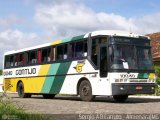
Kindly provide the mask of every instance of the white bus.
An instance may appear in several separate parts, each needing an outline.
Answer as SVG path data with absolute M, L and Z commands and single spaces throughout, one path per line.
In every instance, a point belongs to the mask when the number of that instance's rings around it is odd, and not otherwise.
M 4 54 L 4 67 L 3 71 L 4 79 L 4 90 L 10 92 L 18 92 L 19 97 L 23 98 L 30 97 L 35 94 L 43 95 L 44 98 L 53 98 L 57 94 L 63 94 L 80 95 L 81 100 L 86 101 L 90 101 L 96 96 L 113 96 L 114 99 L 121 102 L 126 100 L 128 97 L 128 95 L 139 94 L 153 94 L 155 91 L 155 76 L 154 69 L 152 61 L 150 41 L 148 37 L 127 32 L 106 30 L 101 30 L 88 33 L 70 38 L 66 38 L 61 40 L 57 40 L 51 43 L 46 44 L 29 48 L 25 48 L 20 50 L 9 51 Z

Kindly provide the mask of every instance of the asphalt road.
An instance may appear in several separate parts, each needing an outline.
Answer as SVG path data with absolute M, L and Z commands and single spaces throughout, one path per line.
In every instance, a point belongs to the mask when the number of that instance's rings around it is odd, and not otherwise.
M 124 103 L 116 103 L 110 96 L 110 98 L 106 96 L 102 97 L 96 97 L 94 101 L 92 102 L 85 102 L 81 101 L 79 97 L 75 96 L 57 96 L 53 99 L 43 99 L 43 97 L 39 95 L 35 95 L 30 98 L 20 98 L 16 95 L 18 94 L 8 94 L 12 99 L 13 102 L 18 106 L 23 108 L 24 109 L 28 112 L 36 113 L 41 114 L 74 114 L 78 115 L 78 119 L 81 119 L 81 115 L 80 117 L 79 115 L 86 114 L 156 114 L 160 113 L 160 97 L 158 98 L 151 98 L 145 97 L 147 98 L 139 97 L 129 97 L 127 101 Z

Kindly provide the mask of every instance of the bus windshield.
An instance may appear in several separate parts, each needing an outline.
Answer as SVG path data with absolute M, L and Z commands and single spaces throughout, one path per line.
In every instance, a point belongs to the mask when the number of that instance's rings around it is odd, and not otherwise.
M 140 46 L 125 44 L 112 44 L 110 47 L 110 55 L 111 69 L 124 69 L 141 70 L 153 70 L 153 67 L 151 53 L 151 48 L 149 47 L 144 46 Z

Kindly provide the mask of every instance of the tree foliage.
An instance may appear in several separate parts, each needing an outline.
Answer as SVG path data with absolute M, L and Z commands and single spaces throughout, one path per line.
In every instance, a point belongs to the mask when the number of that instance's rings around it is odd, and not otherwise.
M 155 72 L 157 77 L 156 80 L 157 84 L 160 85 L 160 66 L 155 66 Z

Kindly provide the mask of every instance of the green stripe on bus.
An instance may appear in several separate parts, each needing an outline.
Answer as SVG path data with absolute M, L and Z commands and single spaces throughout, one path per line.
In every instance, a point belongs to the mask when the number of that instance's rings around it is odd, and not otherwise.
M 78 35 L 80 36 L 76 36 L 71 38 L 66 38 L 62 39 L 62 43 L 72 41 L 81 39 L 85 36 L 83 35 Z
M 54 81 L 55 76 L 49 76 L 51 77 L 46 77 L 44 84 L 42 88 L 41 93 L 49 93 L 50 90 Z M 52 64 L 50 67 L 47 75 L 55 75 L 57 72 L 60 65 L 60 63 L 55 63 L 57 64 Z
M 68 42 L 72 40 L 72 38 L 65 38 L 63 39 L 62 40 L 62 44 L 64 42 Z
M 66 38 L 62 39 L 62 43 L 63 43 L 76 40 L 82 39 L 84 36 L 85 35 L 79 35 L 81 36 L 77 36 L 70 38 Z
M 50 93 L 54 93 L 55 94 L 59 93 L 61 89 L 63 84 L 66 77 L 66 75 L 70 67 L 71 63 L 72 62 L 64 62 L 66 63 L 61 63 L 58 70 L 56 74 L 57 76 L 54 77 L 54 80 L 52 86 L 50 90 Z
M 147 73 L 139 73 L 138 76 L 139 79 L 147 79 L 149 76 L 149 74 Z
M 81 39 L 85 36 L 84 35 L 81 35 L 73 37 L 71 41 Z

